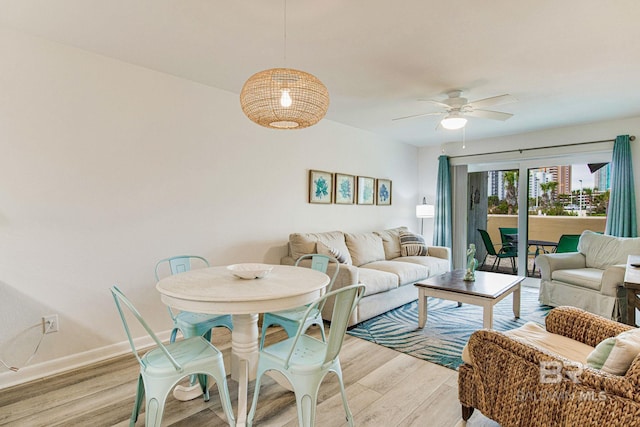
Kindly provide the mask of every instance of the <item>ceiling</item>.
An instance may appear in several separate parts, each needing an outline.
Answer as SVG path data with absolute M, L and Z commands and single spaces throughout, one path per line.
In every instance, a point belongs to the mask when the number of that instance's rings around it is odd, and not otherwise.
M 470 101 L 508 93 L 516 97 L 518 102 L 491 108 L 515 115 L 505 122 L 470 118 L 466 128 L 466 140 L 470 140 L 640 115 L 640 2 L 636 0 L 548 0 L 526 1 L 502 0 L 405 0 L 399 1 L 361 0 L 287 0 L 286 60 L 284 45 L 284 0 L 0 0 L 0 25 L 238 94 L 247 78 L 262 69 L 285 66 L 311 72 L 327 86 L 331 99 L 327 119 L 373 132 L 384 137 L 420 146 L 433 145 L 460 139 L 461 131 L 436 130 L 438 115 L 396 121 L 392 118 L 438 111 L 437 107 L 418 98 L 443 99 L 451 89 L 461 89 Z

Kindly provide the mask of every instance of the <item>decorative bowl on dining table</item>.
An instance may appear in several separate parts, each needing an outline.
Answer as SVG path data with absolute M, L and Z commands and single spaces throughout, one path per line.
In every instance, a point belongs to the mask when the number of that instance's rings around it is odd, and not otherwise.
M 239 264 L 235 264 L 227 266 L 227 269 L 235 276 L 242 279 L 258 279 L 266 277 L 272 270 L 273 266 L 267 264 L 253 263 L 243 263 Z

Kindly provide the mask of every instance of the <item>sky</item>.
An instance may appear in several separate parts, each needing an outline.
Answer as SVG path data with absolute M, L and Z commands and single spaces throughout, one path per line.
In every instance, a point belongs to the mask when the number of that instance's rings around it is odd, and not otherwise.
M 579 180 L 582 179 L 583 181 L 583 188 L 593 188 L 595 184 L 594 181 L 594 175 L 590 171 L 586 164 L 573 164 L 572 167 L 572 186 L 571 188 L 575 190 L 580 189 L 580 184 Z

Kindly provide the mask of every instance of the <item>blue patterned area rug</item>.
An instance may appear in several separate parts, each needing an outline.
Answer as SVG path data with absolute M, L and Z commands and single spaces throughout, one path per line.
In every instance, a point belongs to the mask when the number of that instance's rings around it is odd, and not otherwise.
M 467 304 L 458 307 L 456 302 L 429 297 L 427 302 L 428 314 L 425 329 L 418 329 L 418 305 L 417 300 L 378 316 L 358 324 L 346 333 L 391 349 L 456 370 L 462 363 L 461 356 L 462 350 L 474 330 L 482 329 L 483 315 L 483 307 Z M 530 320 L 544 325 L 544 319 L 552 307 L 540 305 L 538 301 L 538 288 L 522 287 L 520 318 L 516 319 L 513 314 L 511 295 L 494 306 L 493 329 L 503 331 L 520 327 Z

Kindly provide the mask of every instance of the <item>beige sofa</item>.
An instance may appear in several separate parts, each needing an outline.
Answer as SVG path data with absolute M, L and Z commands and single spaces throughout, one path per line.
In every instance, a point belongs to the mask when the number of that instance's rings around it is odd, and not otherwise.
M 579 238 L 578 252 L 572 253 L 547 254 L 539 255 L 535 260 L 541 271 L 541 279 L 539 301 L 543 304 L 555 307 L 565 305 L 577 307 L 609 319 L 618 320 L 622 319 L 626 312 L 626 293 L 623 285 L 627 257 L 632 254 L 640 255 L 640 238 L 622 238 L 600 234 L 590 231 L 584 231 Z
M 348 285 L 360 283 L 366 286 L 365 294 L 354 311 L 349 322 L 351 326 L 417 299 L 417 291 L 412 284 L 429 277 L 450 271 L 450 249 L 445 247 L 428 246 L 426 256 L 401 256 L 400 232 L 409 232 L 405 226 L 394 229 L 361 233 L 349 233 L 338 231 L 319 233 L 294 233 L 289 236 L 288 255 L 281 259 L 281 264 L 292 266 L 301 255 L 312 253 L 320 253 L 343 259 L 333 289 L 338 289 Z M 328 301 L 323 310 L 323 317 L 330 320 L 332 301 Z M 309 267 L 309 262 L 300 264 Z

